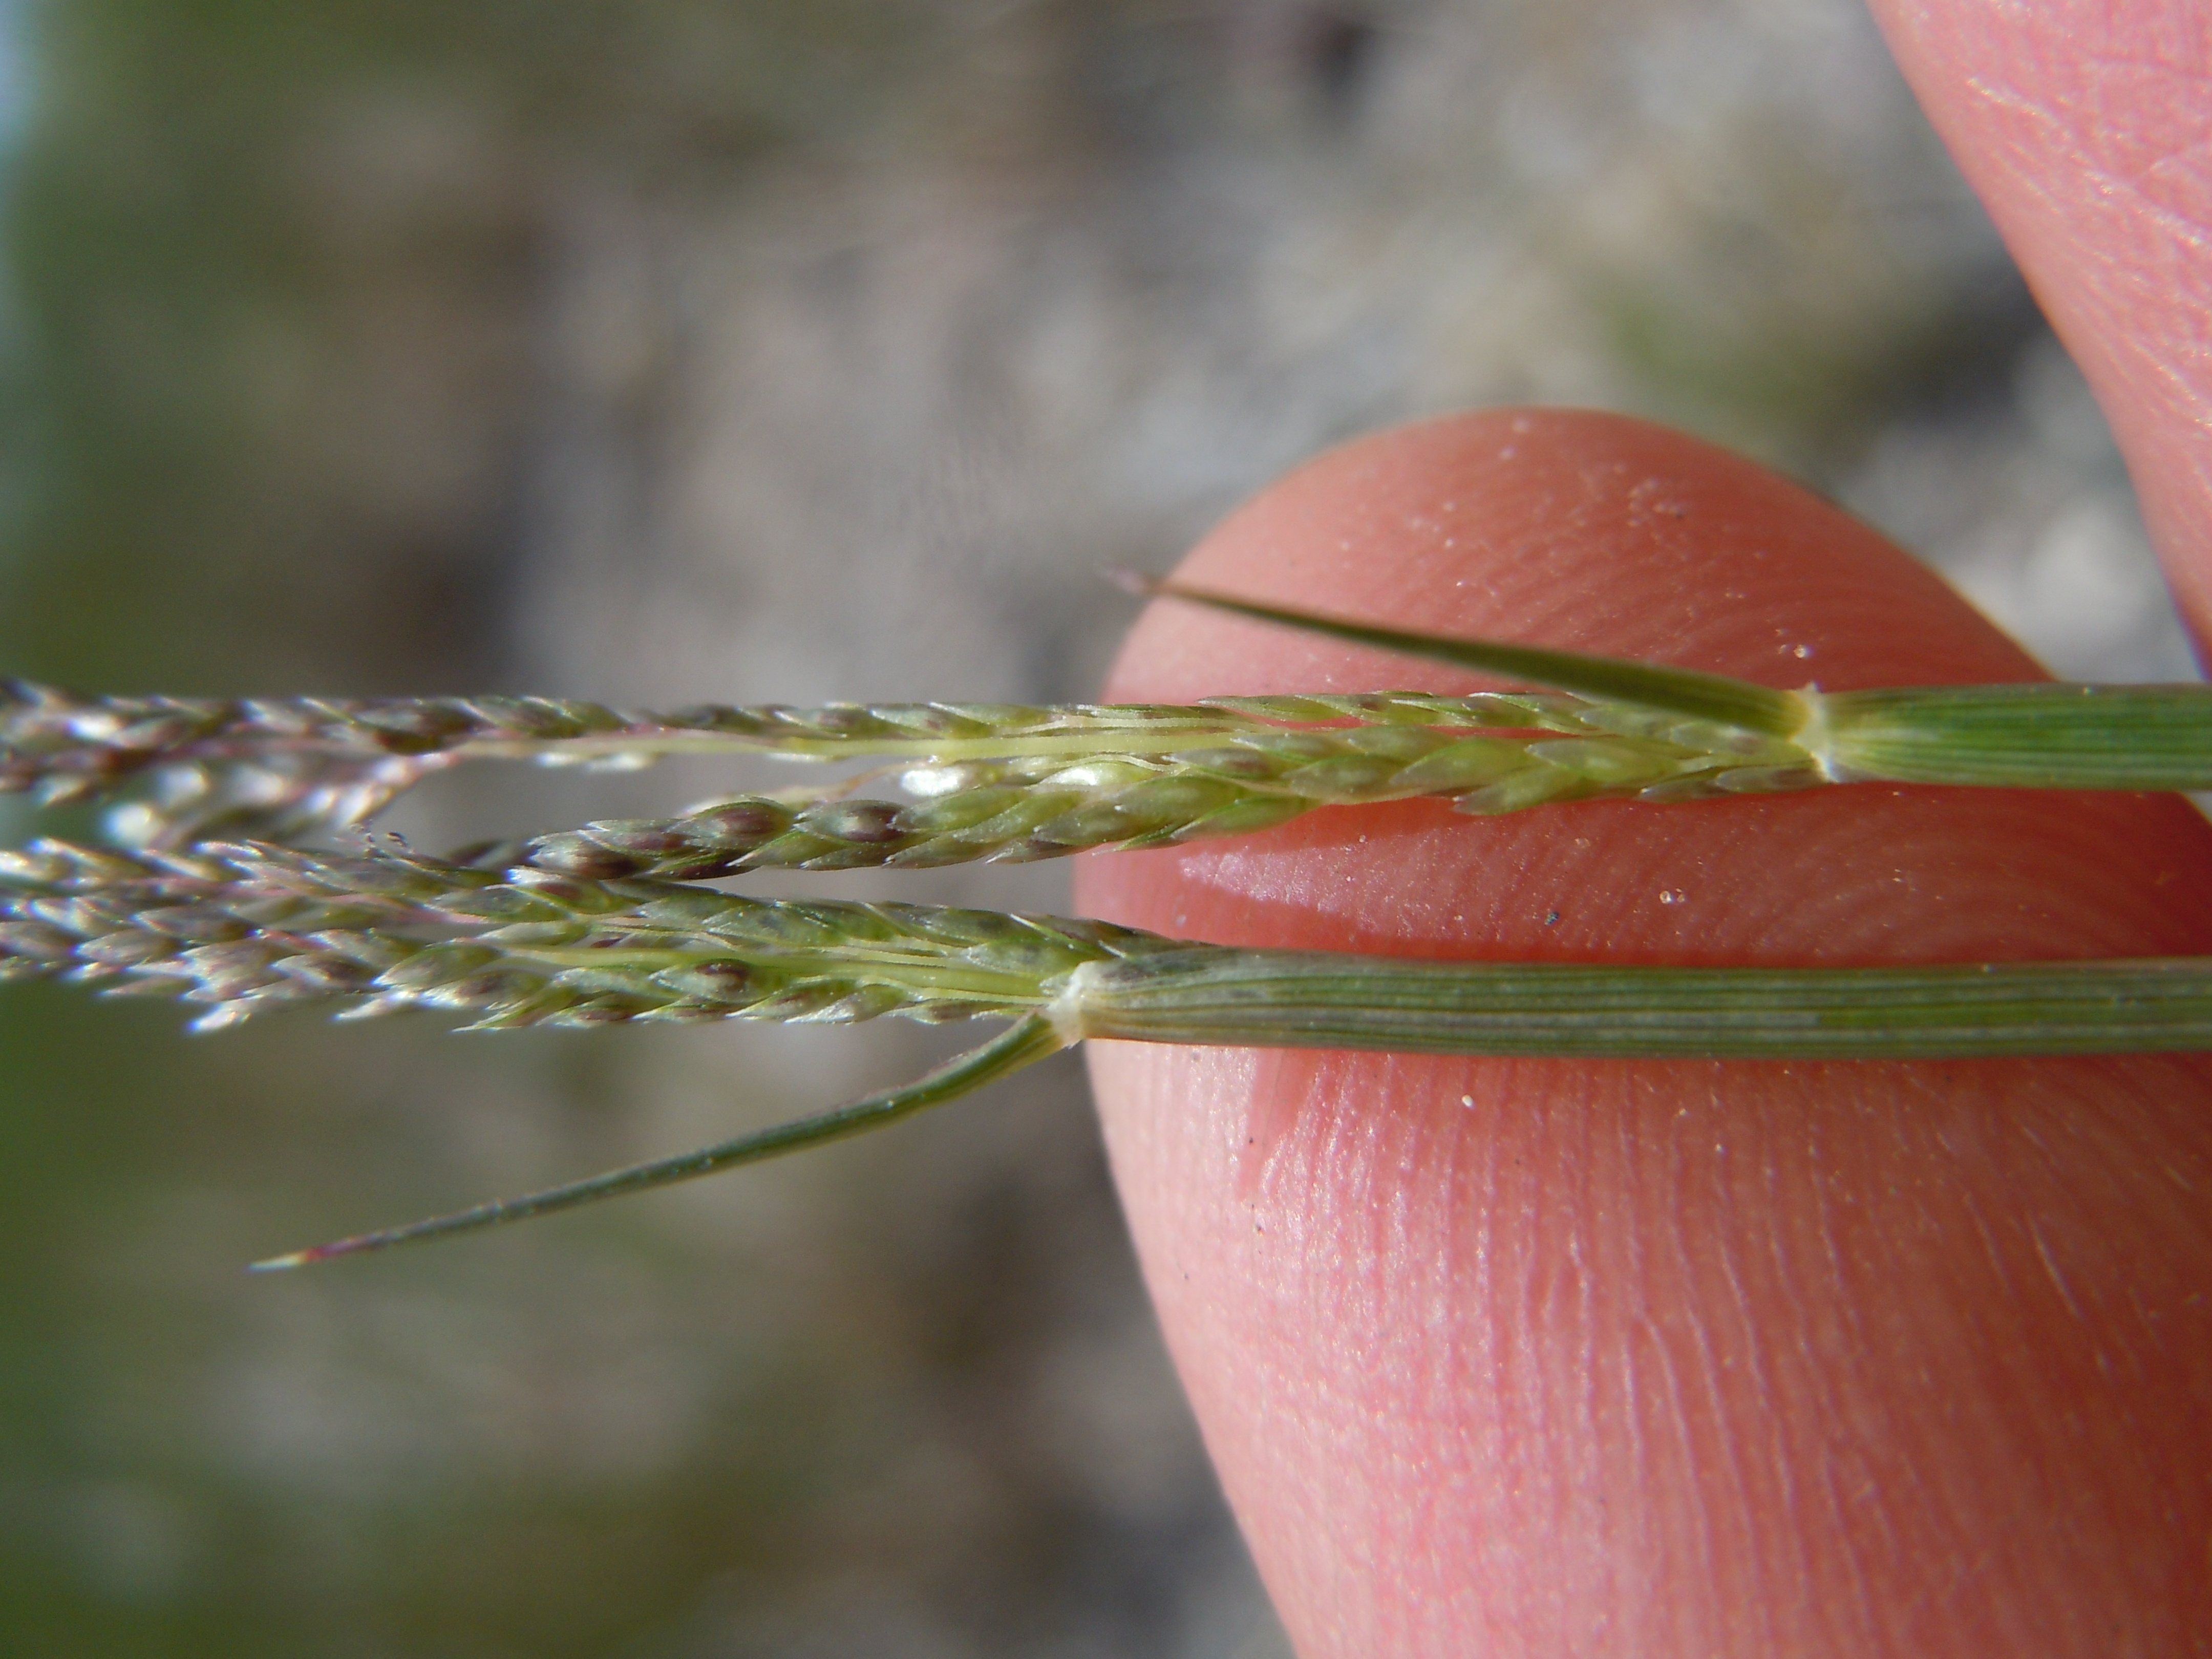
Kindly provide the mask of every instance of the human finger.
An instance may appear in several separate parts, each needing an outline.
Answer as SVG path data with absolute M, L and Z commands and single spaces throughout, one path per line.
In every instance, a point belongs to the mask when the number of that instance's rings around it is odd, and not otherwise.
M 1091 1061 L 1117 1181 L 1169 1342 L 1255 1559 L 1305 1655 L 2183 1652 L 2212 1616 L 2212 1068 L 2195 1060 L 1817 1065 L 1484 1060 L 1097 1045 Z M 1688 807 L 1601 802 L 1473 821 L 1428 802 L 1316 815 L 1250 840 L 1085 860 L 1078 883 L 1084 913 L 1219 941 L 1462 957 L 1851 963 L 2196 952 L 2212 948 L 2212 831 L 2179 800 L 1859 787 Z M 1383 434 L 1322 458 L 1234 515 L 1178 573 L 1194 585 L 1402 625 L 1614 653 L 1767 681 L 1832 687 L 2032 678 L 2029 660 L 1899 550 L 1778 477 L 1682 436 L 1607 416 L 1536 411 L 1473 416 Z M 1132 635 L 1109 693 L 1145 700 L 1288 690 L 1468 688 L 1465 676 L 1161 603 Z
M 2212 85 L 2212 11 L 2186 0 L 1873 0 L 1875 15 L 1919 100 L 1993 216 L 2050 319 L 2094 386 L 2120 442 L 2167 573 L 2199 642 L 2212 638 L 2212 147 L 2207 144 L 2208 87 Z

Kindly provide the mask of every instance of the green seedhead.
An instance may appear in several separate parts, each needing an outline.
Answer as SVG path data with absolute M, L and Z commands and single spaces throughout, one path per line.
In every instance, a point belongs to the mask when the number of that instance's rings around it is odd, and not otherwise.
M 1165 587 L 1170 597 L 1550 688 L 1455 697 L 1401 693 L 1218 698 L 1186 707 L 923 704 L 694 708 L 665 714 L 531 698 L 211 700 L 81 697 L 15 684 L 0 698 L 0 788 L 109 805 L 110 847 L 42 840 L 0 858 L 0 979 L 54 975 L 111 994 L 175 997 L 210 1030 L 272 1009 L 311 1006 L 347 1018 L 430 1007 L 475 1030 L 705 1020 L 1007 1019 L 1001 1035 L 915 1084 L 720 1146 L 259 1264 L 274 1268 L 491 1225 L 707 1174 L 874 1127 L 951 1099 L 1088 1036 L 1188 1043 L 1595 1057 L 1910 1058 L 2212 1050 L 2212 960 L 1982 964 L 1880 969 L 1620 968 L 1598 963 L 1427 963 L 1197 945 L 1087 921 L 900 904 L 767 901 L 699 884 L 765 868 L 913 867 L 1154 847 L 1261 830 L 1310 811 L 1431 797 L 1484 814 L 1603 798 L 1668 803 L 1874 780 L 1992 787 L 2212 789 L 2212 692 L 2202 687 L 1999 686 L 1847 691 L 1778 690 L 1708 675 L 1530 647 L 1444 640 Z M 889 762 L 908 799 L 855 799 L 852 786 L 722 799 L 672 818 L 611 820 L 438 860 L 364 835 L 358 826 L 432 770 L 485 758 L 629 767 L 673 752 Z

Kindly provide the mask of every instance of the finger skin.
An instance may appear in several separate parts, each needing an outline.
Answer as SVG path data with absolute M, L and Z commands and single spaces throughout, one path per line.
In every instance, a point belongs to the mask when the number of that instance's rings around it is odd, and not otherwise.
M 2212 1067 L 2194 1059 L 1933 1064 L 1506 1061 L 1093 1044 L 1091 1062 L 1115 1176 L 1170 1347 L 1261 1573 L 1304 1656 L 2179 1654 L 2202 1651 L 2212 1610 Z M 1812 964 L 2188 952 L 2212 948 L 2212 830 L 2177 799 L 1858 787 L 1688 807 L 1596 802 L 1480 821 L 1425 803 L 1321 813 L 1251 839 L 1083 861 L 1081 911 L 1194 939 L 1440 957 Z M 1178 573 L 1191 584 L 1405 625 L 1630 655 L 1790 685 L 2023 679 L 2033 665 L 1901 552 L 1790 484 L 1687 438 L 1608 416 L 1510 412 L 1462 417 L 1371 438 L 1316 460 L 1233 516 Z M 1471 678 L 1158 602 L 1139 621 L 1109 686 L 1115 699 L 1328 690 L 1469 690 Z
M 2212 637 L 2212 282 L 2206 277 L 2212 234 L 2212 7 L 2174 0 L 1874 0 L 1876 16 L 1923 106 L 1990 212 L 2051 321 L 2095 389 L 2124 451 L 2149 524 L 2198 640 Z

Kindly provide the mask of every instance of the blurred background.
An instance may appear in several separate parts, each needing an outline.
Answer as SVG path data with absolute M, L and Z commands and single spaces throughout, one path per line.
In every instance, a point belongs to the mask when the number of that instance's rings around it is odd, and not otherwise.
M 2100 416 L 1851 0 L 6 0 L 0 40 L 0 671 L 118 692 L 536 690 L 625 702 L 933 697 L 1041 701 L 1091 695 L 1133 607 L 1097 571 L 1166 565 L 1242 495 L 1334 441 L 1418 415 L 1502 400 L 1590 404 L 1662 418 L 1767 459 L 1918 549 L 2064 673 L 2154 679 L 2193 675 Z M 1135 1278 L 1074 1065 L 1058 1061 L 940 1118 L 795 1161 L 475 1241 L 267 1282 L 239 1273 L 253 1256 L 718 1138 L 914 1073 L 945 1046 L 923 1031 L 642 1030 L 451 1039 L 426 1021 L 334 1029 L 301 1020 L 187 1041 L 173 1011 L 33 987 L 0 1002 L 0 1651 L 32 1656 L 1271 1656 L 1285 1652 L 1190 1427 Z M 517 771 L 441 783 L 398 817 L 426 845 L 677 806 L 744 776 L 672 767 L 617 780 Z M 1062 868 L 840 878 L 839 891 L 1062 908 Z

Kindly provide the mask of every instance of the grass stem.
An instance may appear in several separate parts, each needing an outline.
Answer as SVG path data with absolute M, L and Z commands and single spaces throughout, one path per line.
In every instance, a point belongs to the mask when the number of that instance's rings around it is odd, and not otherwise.
M 1364 1049 L 1479 1055 L 1763 1060 L 1933 1059 L 2212 1051 L 2212 958 L 2186 958 L 1846 969 L 1705 968 L 1407 961 L 1363 956 L 1200 947 L 1079 969 L 1072 1027 L 1085 1036 L 1222 1046 Z

